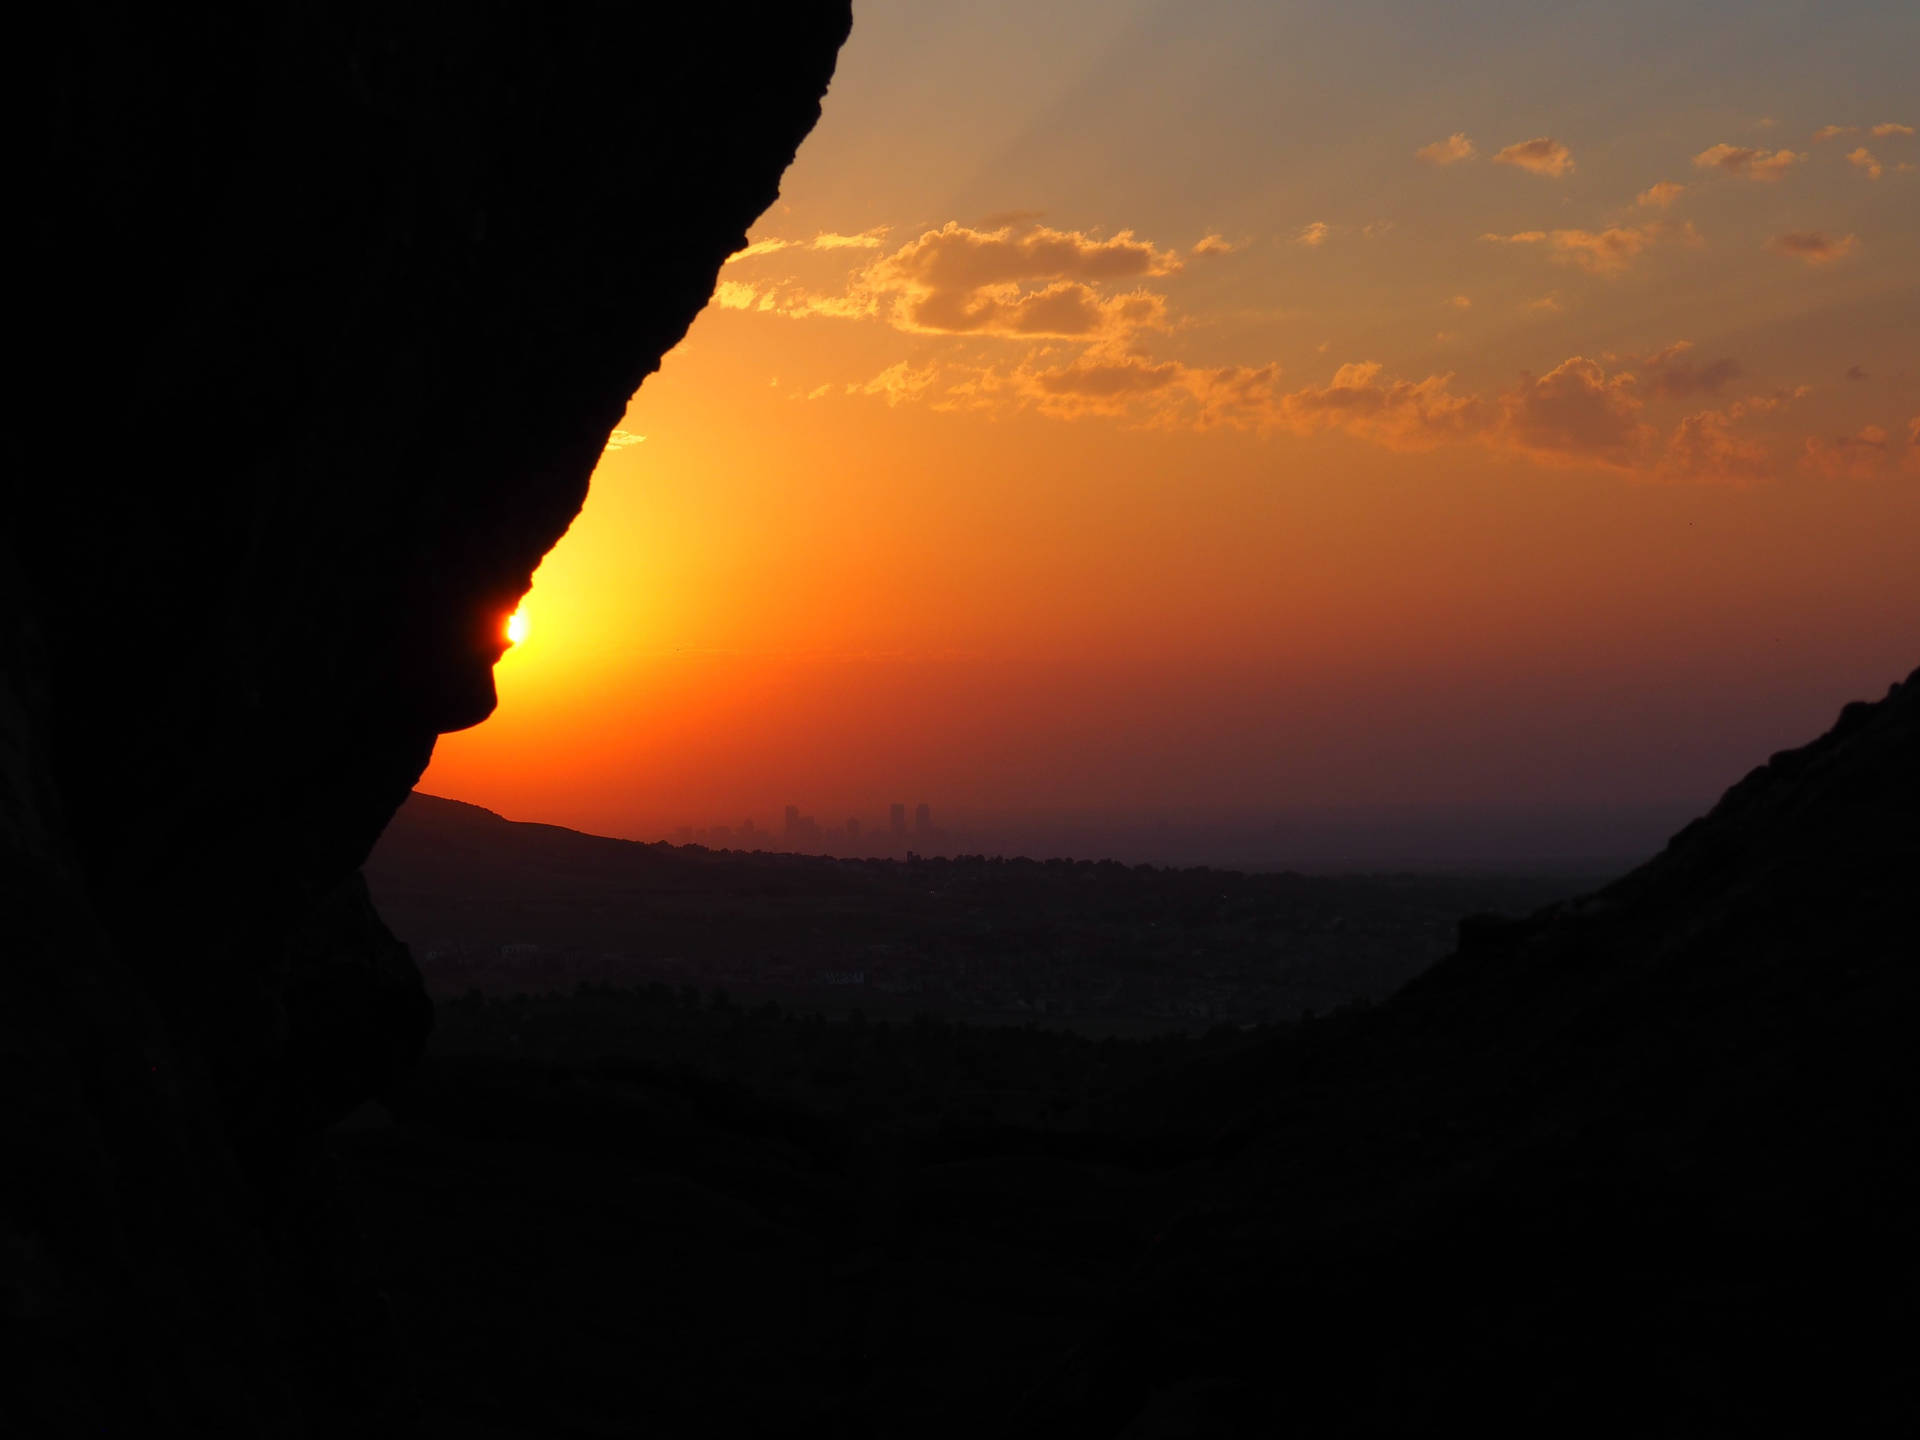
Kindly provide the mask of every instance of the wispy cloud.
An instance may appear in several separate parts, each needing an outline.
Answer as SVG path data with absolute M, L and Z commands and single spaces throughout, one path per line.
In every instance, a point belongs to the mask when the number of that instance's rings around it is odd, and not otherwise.
M 1658 351 L 1630 361 L 1645 378 L 1649 393 L 1655 397 L 1681 399 L 1702 395 L 1716 396 L 1743 372 L 1733 357 L 1723 357 L 1703 365 L 1693 358 L 1694 345 L 1690 341 L 1678 340 Z
M 1575 169 L 1570 149 L 1560 142 L 1549 137 L 1538 137 L 1507 146 L 1493 156 L 1494 163 L 1512 165 L 1532 173 L 1552 178 L 1560 178 Z
M 1800 260 L 1810 266 L 1823 266 L 1844 258 L 1858 249 L 1857 235 L 1832 236 L 1816 231 L 1797 231 L 1780 234 L 1769 240 L 1768 247 L 1779 254 Z
M 1244 246 L 1230 241 L 1218 233 L 1208 233 L 1191 247 L 1190 254 L 1197 257 L 1230 255 Z
M 1614 226 L 1597 232 L 1574 228 L 1545 231 L 1525 231 L 1502 235 L 1491 231 L 1482 237 L 1486 241 L 1515 246 L 1542 246 L 1557 259 L 1577 265 L 1591 273 L 1603 275 L 1619 274 L 1650 247 L 1668 240 L 1697 245 L 1702 241 L 1691 224 L 1676 227 L 1660 220 L 1638 226 Z
M 1869 133 L 1875 138 L 1912 138 L 1917 134 L 1914 126 L 1899 123 L 1887 122 L 1874 125 Z
M 1715 171 L 1760 182 L 1777 182 L 1794 164 L 1803 162 L 1806 157 L 1786 149 L 1768 151 L 1761 149 L 1720 143 L 1695 155 L 1693 163 L 1698 169 Z
M 1643 208 L 1655 208 L 1663 210 L 1671 206 L 1686 189 L 1684 185 L 1675 182 L 1661 181 L 1636 195 L 1636 204 Z
M 728 257 L 724 263 L 734 264 L 789 250 L 826 251 L 845 249 L 876 249 L 882 246 L 889 227 L 881 226 L 868 231 L 852 234 L 822 232 L 810 240 L 798 241 L 769 237 L 751 242 Z
M 1853 125 L 1830 124 L 1821 127 L 1813 133 L 1812 138 L 1815 143 L 1823 143 L 1860 133 L 1860 127 Z
M 1472 142 L 1464 132 L 1455 132 L 1445 139 L 1421 147 L 1414 152 L 1417 158 L 1424 163 L 1439 167 L 1445 167 L 1474 158 L 1477 152 Z
M 1316 221 L 1303 226 L 1293 237 L 1297 243 L 1315 249 L 1325 243 L 1331 232 L 1330 228 L 1325 222 Z

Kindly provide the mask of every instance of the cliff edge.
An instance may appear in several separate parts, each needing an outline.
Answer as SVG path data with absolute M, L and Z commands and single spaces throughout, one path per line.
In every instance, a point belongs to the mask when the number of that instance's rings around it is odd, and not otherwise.
M 379 1298 L 362 1279 L 311 1141 L 320 1129 L 390 1083 L 419 1053 L 431 1016 L 410 959 L 375 916 L 356 870 L 442 734 L 488 714 L 503 619 L 583 501 L 589 476 L 630 395 L 684 333 L 813 123 L 850 21 L 847 0 L 797 0 L 742 15 L 714 7 L 597 3 L 378 6 L 291 0 L 230 12 L 103 2 L 46 9 L 15 35 L 16 352 L 28 360 L 14 391 L 0 548 L 0 1114 L 0 1305 L 8 1357 L 0 1407 L 17 1433 L 312 1433 L 405 1411 L 404 1387 L 387 1372 Z

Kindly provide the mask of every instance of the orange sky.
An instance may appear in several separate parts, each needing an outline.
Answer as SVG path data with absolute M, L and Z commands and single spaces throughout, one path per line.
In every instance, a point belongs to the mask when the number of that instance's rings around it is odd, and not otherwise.
M 775 821 L 783 804 L 875 821 L 892 799 L 981 811 L 1102 810 L 1249 814 L 1344 806 L 1571 808 L 1705 802 L 1750 765 L 1920 663 L 1920 149 L 1910 75 L 1920 24 L 1911 6 L 1637 5 L 1581 8 L 1215 5 L 861 6 L 820 126 L 690 335 L 633 401 L 580 516 L 525 600 L 530 636 L 500 662 L 497 716 L 442 743 L 421 788 L 528 817 L 652 839 L 683 823 Z

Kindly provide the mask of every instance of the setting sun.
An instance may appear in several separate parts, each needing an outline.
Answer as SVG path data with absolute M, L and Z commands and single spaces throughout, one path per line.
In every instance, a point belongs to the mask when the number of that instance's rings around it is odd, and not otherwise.
M 505 621 L 505 633 L 508 641 L 512 646 L 523 642 L 529 632 L 529 624 L 524 611 L 517 610 Z

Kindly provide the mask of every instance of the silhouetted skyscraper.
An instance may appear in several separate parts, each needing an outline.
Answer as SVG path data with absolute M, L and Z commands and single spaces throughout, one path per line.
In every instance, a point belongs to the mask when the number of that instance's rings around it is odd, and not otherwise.
M 929 803 L 921 802 L 916 806 L 915 815 L 915 830 L 916 836 L 925 837 L 931 834 L 932 829 L 931 813 Z

